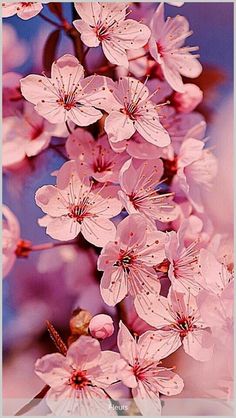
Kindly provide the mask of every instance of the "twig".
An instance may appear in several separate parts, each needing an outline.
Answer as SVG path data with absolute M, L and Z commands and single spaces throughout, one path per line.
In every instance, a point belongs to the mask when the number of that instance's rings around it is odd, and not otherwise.
M 38 16 L 39 16 L 44 20 L 60 29 L 64 29 L 64 26 L 54 21 L 41 13 L 39 13 Z
M 58 350 L 62 355 L 66 356 L 67 352 L 67 348 L 65 344 L 62 339 L 58 333 L 55 329 L 53 325 L 47 319 L 46 324 L 47 328 L 51 338 L 53 342 Z
M 41 391 L 37 394 L 36 394 L 32 400 L 31 400 L 18 411 L 16 412 L 15 416 L 20 416 L 25 414 L 31 410 L 33 408 L 38 405 L 45 396 L 50 388 L 50 386 L 49 385 L 45 385 Z

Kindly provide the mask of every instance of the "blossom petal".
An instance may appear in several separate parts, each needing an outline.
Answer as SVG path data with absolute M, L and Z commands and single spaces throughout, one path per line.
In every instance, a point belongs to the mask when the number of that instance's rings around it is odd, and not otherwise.
M 127 295 L 128 289 L 128 278 L 122 268 L 118 268 L 114 269 L 108 268 L 103 274 L 100 285 L 101 294 L 105 302 L 110 306 L 114 306 L 122 300 Z
M 36 361 L 35 367 L 35 371 L 38 376 L 47 384 L 52 387 L 57 387 L 62 385 L 67 382 L 70 376 L 70 369 L 67 363 L 66 364 L 66 359 L 63 355 L 58 353 L 46 355 Z
M 78 31 L 79 31 L 81 35 L 81 39 L 83 43 L 89 47 L 97 47 L 100 43 L 99 39 L 98 39 L 94 30 L 89 25 L 89 24 L 82 20 L 76 20 L 72 22 L 74 23 L 73 24 Z
M 86 240 L 99 247 L 103 247 L 107 242 L 111 241 L 115 238 L 116 230 L 115 226 L 112 221 L 108 219 L 101 216 L 97 217 L 89 217 L 84 219 L 81 226 L 81 231 Z
M 139 381 L 138 386 L 137 388 L 132 389 L 132 394 L 135 401 L 139 409 L 143 416 L 160 416 L 161 414 L 161 402 L 159 398 L 159 394 L 157 391 L 153 391 L 152 388 L 151 389 L 149 385 L 146 385 Z
M 117 142 L 121 141 L 125 139 L 128 139 L 134 134 L 135 130 L 133 121 L 130 120 L 128 116 L 122 113 L 117 111 L 114 111 L 108 115 L 105 121 L 105 123 L 104 128 L 107 134 L 109 139 L 113 142 Z
M 189 332 L 183 341 L 183 347 L 186 353 L 188 354 L 195 359 L 199 361 L 207 361 L 212 357 L 213 351 L 213 338 L 211 334 L 208 330 L 202 329 L 197 329 L 192 332 Z

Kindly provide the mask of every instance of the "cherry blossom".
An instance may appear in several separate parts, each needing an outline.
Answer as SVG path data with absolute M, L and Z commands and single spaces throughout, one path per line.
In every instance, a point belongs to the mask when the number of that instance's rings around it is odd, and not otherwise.
M 121 321 L 118 336 L 118 345 L 121 356 L 121 360 L 118 363 L 118 372 L 124 384 L 132 389 L 132 395 L 142 415 L 152 416 L 161 415 L 161 405 L 159 393 L 169 396 L 176 395 L 182 391 L 184 384 L 180 376 L 173 371 L 174 368 L 167 368 L 162 366 L 161 360 L 176 350 L 172 345 L 171 349 L 167 345 L 162 343 L 162 337 L 160 333 L 151 331 L 147 331 L 139 337 L 138 341 L 134 339 L 126 326 Z
M 77 173 L 74 161 L 64 163 L 57 174 L 57 182 L 56 186 L 48 185 L 44 186 L 37 190 L 36 195 L 36 203 L 47 215 L 39 221 L 40 225 L 46 227 L 46 233 L 55 239 L 62 240 L 70 240 L 74 238 L 81 232 L 85 239 L 97 246 L 103 246 L 110 240 L 114 238 L 116 230 L 115 225 L 109 219 L 119 214 L 121 210 L 121 206 L 117 197 L 117 190 L 116 186 L 110 186 L 105 184 L 102 189 L 93 190 L 92 185 L 88 182 L 82 182 Z
M 205 144 L 201 141 L 192 138 L 188 138 L 183 142 L 180 148 L 177 163 L 177 174 L 174 180 L 177 184 L 174 186 L 179 188 L 186 196 L 196 210 L 201 213 L 204 211 L 202 199 L 202 190 L 209 191 L 217 172 L 217 160 L 213 153 L 207 148 L 203 149 Z
M 20 226 L 18 221 L 16 217 L 13 213 L 7 206 L 3 205 L 2 210 L 3 215 L 5 219 L 3 219 L 3 277 L 7 275 L 10 271 L 13 266 L 16 259 L 16 251 L 18 243 L 20 239 Z
M 35 365 L 35 372 L 50 388 L 47 394 L 46 399 L 47 404 L 52 412 L 58 416 L 93 416 L 97 415 L 102 416 L 108 416 L 112 414 L 110 403 L 106 390 L 111 384 L 117 380 L 113 370 L 114 364 L 119 358 L 119 354 L 111 351 L 101 351 L 99 342 L 91 337 L 81 336 L 78 340 L 69 347 L 66 357 L 58 353 L 46 355 L 37 361 Z
M 199 268 L 199 255 L 198 240 L 193 241 L 189 246 L 185 247 L 184 240 L 184 236 L 189 227 L 189 223 L 186 219 L 182 224 L 177 233 L 174 231 L 167 232 L 166 245 L 166 256 L 169 263 L 168 271 L 168 275 L 174 290 L 188 294 L 189 292 L 195 295 L 201 290 L 203 286 Z
M 123 166 L 120 172 L 120 183 L 122 191 L 117 192 L 128 213 L 141 213 L 152 223 L 156 220 L 163 222 L 167 222 L 171 221 L 177 217 L 176 207 L 172 200 L 174 196 L 170 193 L 160 193 L 161 189 L 161 184 L 160 180 L 163 174 L 163 164 L 160 159 L 147 162 L 142 160 L 130 159 Z
M 102 102 L 101 107 L 109 114 L 106 119 L 104 127 L 110 141 L 114 143 L 128 139 L 137 131 L 146 141 L 159 147 L 164 147 L 170 143 L 170 137 L 159 121 L 159 116 L 158 107 L 152 102 L 151 98 L 156 93 L 150 94 L 146 85 L 131 77 L 121 77 L 117 83 L 112 82 L 112 80 L 107 78 L 107 88 L 104 94 L 107 95 L 107 99 Z
M 175 107 L 178 112 L 189 113 L 191 112 L 202 102 L 203 98 L 203 93 L 201 89 L 196 85 L 191 83 L 187 83 L 185 84 L 184 85 L 184 92 L 182 93 L 176 92 L 174 95 L 173 99 Z
M 31 157 L 36 155 L 43 150 L 48 147 L 52 136 L 63 137 L 67 135 L 65 124 L 51 124 L 43 118 L 34 110 L 34 106 L 26 101 L 24 105 L 23 113 L 18 113 L 17 116 L 11 116 L 3 119 L 3 167 L 11 167 L 16 165 L 22 161 L 26 156 Z
M 65 54 L 52 64 L 51 78 L 44 76 L 34 75 L 29 75 L 21 80 L 21 90 L 24 97 L 29 101 L 34 104 L 37 112 L 51 123 L 61 123 L 69 120 L 73 121 L 76 125 L 83 126 L 87 126 L 95 122 L 101 118 L 102 113 L 93 106 L 102 94 L 103 78 L 98 76 L 91 76 L 84 79 L 84 70 L 77 58 L 69 54 Z
M 148 323 L 161 331 L 161 336 L 167 347 L 174 347 L 176 349 L 182 345 L 185 352 L 198 361 L 207 361 L 212 357 L 214 342 L 211 332 L 206 324 L 201 317 L 198 305 L 195 297 L 189 293 L 180 293 L 171 289 L 167 298 L 160 296 L 157 298 L 152 295 L 149 296 L 148 304 L 144 305 L 144 301 L 138 296 L 135 301 L 136 309 L 141 318 Z
M 23 105 L 23 98 L 20 91 L 20 80 L 22 77 L 22 75 L 18 73 L 12 72 L 8 72 L 4 74 L 3 73 L 2 82 L 3 92 L 2 96 L 3 102 L 3 118 L 7 117 L 8 116 L 15 116 L 17 113 L 22 111 Z
M 27 20 L 35 16 L 39 13 L 40 13 L 43 8 L 43 7 L 42 3 L 38 2 L 17 2 L 5 3 L 6 2 L 2 3 L 2 16 L 5 17 L 9 17 L 14 15 L 17 14 L 17 16 L 24 20 Z
M 106 182 L 108 181 L 118 183 L 120 169 L 128 157 L 126 153 L 116 154 L 110 147 L 106 136 L 100 137 L 96 142 L 90 133 L 78 127 L 68 138 L 66 144 L 66 148 L 69 158 L 75 159 L 78 172 L 82 178 L 85 177 L 91 177 L 100 182 Z
M 163 261 L 165 255 L 164 250 L 165 234 L 159 231 L 147 232 L 147 222 L 143 216 L 139 214 L 132 214 L 127 217 L 118 224 L 115 240 L 111 240 L 104 246 L 98 259 L 98 270 L 104 271 L 101 281 L 101 294 L 104 300 L 108 305 L 113 306 L 125 298 L 128 293 L 134 297 L 141 292 L 144 298 L 150 293 L 159 294 L 160 288 L 160 283 L 156 274 L 153 268 L 154 265 Z
M 149 41 L 149 49 L 152 56 L 158 63 L 161 66 L 165 79 L 173 89 L 179 92 L 184 92 L 184 86 L 181 75 L 191 78 L 195 78 L 199 76 L 202 70 L 201 65 L 197 59 L 199 55 L 192 55 L 191 52 L 198 50 L 198 47 L 183 46 L 185 39 L 193 33 L 189 29 L 189 24 L 186 18 L 179 15 L 173 18 L 168 18 L 165 22 L 164 15 L 164 5 L 162 2 L 158 7 L 152 19 L 151 23 L 152 35 Z
M 75 7 L 81 19 L 73 22 L 74 25 L 81 34 L 81 40 L 89 47 L 97 47 L 100 43 L 107 59 L 112 63 L 118 65 L 122 65 L 127 68 L 129 65 L 126 50 L 135 50 L 147 44 L 151 34 L 150 29 L 145 25 L 131 19 L 124 19 L 132 12 L 127 12 L 128 7 L 127 3 L 116 3 L 116 4 L 97 2 L 90 2 L 86 3 L 75 3 Z
M 90 320 L 89 327 L 90 334 L 94 337 L 98 339 L 104 339 L 109 337 L 113 334 L 114 330 L 114 327 L 112 318 L 108 315 L 102 314 L 100 314 L 95 316 Z

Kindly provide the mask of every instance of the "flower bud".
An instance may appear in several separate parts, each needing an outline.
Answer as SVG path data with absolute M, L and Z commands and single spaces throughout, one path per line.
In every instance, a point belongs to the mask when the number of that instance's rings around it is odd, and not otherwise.
M 174 95 L 174 104 L 177 111 L 184 113 L 189 113 L 192 111 L 199 105 L 203 98 L 203 93 L 201 89 L 196 85 L 194 84 L 188 83 L 184 85 L 185 91 L 182 93 L 176 92 Z
M 89 312 L 85 310 L 78 309 L 73 312 L 72 318 L 70 320 L 70 329 L 73 336 L 89 335 L 88 334 L 88 327 L 92 316 Z
M 114 330 L 113 322 L 112 318 L 108 315 L 102 314 L 100 314 L 93 317 L 89 324 L 89 330 L 91 335 L 96 338 L 100 339 L 104 339 L 109 337 L 113 334 Z

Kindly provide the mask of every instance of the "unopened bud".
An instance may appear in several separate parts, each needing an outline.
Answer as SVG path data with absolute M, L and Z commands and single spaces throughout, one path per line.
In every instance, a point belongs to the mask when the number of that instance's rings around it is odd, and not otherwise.
M 78 309 L 73 312 L 73 316 L 70 320 L 70 326 L 71 334 L 74 336 L 88 335 L 89 334 L 88 329 L 89 324 L 92 318 L 92 315 L 86 310 L 85 310 Z
M 100 314 L 93 317 L 90 322 L 89 327 L 90 334 L 94 337 L 98 339 L 104 339 L 109 337 L 113 334 L 114 330 L 114 327 L 112 318 L 108 315 L 102 314 Z

